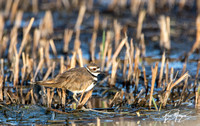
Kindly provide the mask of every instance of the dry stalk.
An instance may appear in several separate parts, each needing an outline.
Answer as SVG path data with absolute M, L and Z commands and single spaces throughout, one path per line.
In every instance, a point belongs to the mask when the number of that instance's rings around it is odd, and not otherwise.
M 36 72 L 35 73 L 32 81 L 35 82 L 35 79 L 39 71 L 42 67 L 44 63 L 44 57 L 43 48 L 40 48 L 40 60 L 38 65 L 36 69 Z
M 149 104 L 150 109 L 151 107 L 152 102 L 154 87 L 157 74 L 158 67 L 158 63 L 156 63 L 154 69 L 152 66 L 151 70 L 152 68 L 152 75 L 151 88 L 150 97 Z
M 50 107 L 51 107 L 52 100 L 54 95 L 54 91 L 52 91 L 52 93 L 50 88 L 47 88 L 47 95 L 46 93 L 47 97 L 47 106 Z
M 50 56 L 49 52 L 50 48 L 48 47 L 50 46 L 49 42 L 45 39 L 41 40 L 44 41 L 45 46 L 42 48 L 44 48 L 45 60 L 47 64 L 48 68 L 49 67 L 51 63 L 50 60 L 49 56 L 50 58 L 49 54 Z
M 23 66 L 21 70 L 22 76 L 21 86 L 23 84 L 24 80 L 26 74 L 27 64 L 25 56 L 25 53 L 23 51 L 22 56 Z
M 131 80 L 131 76 L 133 73 L 133 69 L 132 64 L 129 63 L 129 67 L 127 79 L 128 80 L 130 81 Z
M 58 73 L 63 73 L 65 69 L 64 62 L 64 58 L 65 57 L 61 56 L 60 61 L 60 72 Z
M 2 40 L 4 27 L 4 19 L 2 14 L 0 14 L 0 23 L 1 21 L 0 26 L 0 42 Z
M 55 60 L 52 64 L 52 79 L 54 76 L 56 63 Z
M 166 62 L 165 73 L 166 73 L 165 76 L 166 84 L 168 84 L 169 83 L 168 78 L 169 80 L 168 74 L 169 76 L 169 62 L 167 58 Z
M 11 23 L 13 23 L 15 16 L 16 15 L 19 3 L 20 0 L 16 0 L 14 1 L 13 2 L 12 9 L 11 10 L 10 19 Z
M 120 52 L 122 48 L 127 41 L 128 38 L 126 36 L 121 42 L 118 47 L 114 54 L 113 55 L 113 56 L 110 62 L 108 60 L 109 63 L 108 68 L 107 66 L 106 71 L 108 71 L 111 65 L 115 60 L 116 62 L 116 59 Z
M 80 30 L 77 30 L 76 32 L 76 36 L 74 44 L 74 51 L 78 51 L 78 50 L 80 47 L 81 43 L 79 38 L 80 36 Z
M 133 39 L 131 37 L 130 46 L 130 53 L 131 61 L 133 64 L 134 60 L 134 50 Z
M 174 71 L 173 67 L 172 69 L 171 67 L 170 74 L 170 83 L 173 81 Z
M 71 5 L 70 4 L 69 0 L 62 0 L 63 6 L 64 4 L 65 9 L 69 9 Z
M 144 83 L 146 90 L 148 88 L 148 84 L 146 76 L 146 71 L 144 66 L 142 66 L 144 79 Z
M 140 70 L 138 67 L 136 71 L 135 82 L 135 92 L 137 92 L 137 90 L 139 82 Z
M 31 28 L 34 21 L 34 18 L 31 18 L 31 19 L 28 26 L 27 27 L 24 34 L 21 45 L 19 51 L 18 56 L 20 57 L 23 49 L 27 41 L 28 35 L 29 32 Z
M 50 102 L 51 104 L 53 99 L 54 93 L 54 91 L 52 91 L 50 97 Z
M 80 7 L 79 13 L 76 24 L 75 25 L 75 30 L 77 30 L 75 31 L 80 30 L 80 27 L 82 23 L 85 13 L 86 9 L 85 3 L 83 3 Z
M 27 53 L 26 58 L 27 72 L 29 76 L 30 74 L 32 79 L 33 77 L 33 73 L 32 75 L 33 67 L 33 59 L 32 58 L 30 59 L 28 54 Z
M 179 3 L 179 9 L 182 10 L 184 8 L 186 1 L 187 0 L 180 0 Z
M 36 57 L 36 52 L 40 38 L 40 30 L 39 29 L 35 29 L 34 31 L 33 42 L 33 46 L 32 55 L 35 60 Z
M 139 47 L 140 45 L 141 53 L 142 57 L 145 57 L 146 53 L 146 49 L 144 37 L 144 34 L 142 33 L 140 38 L 140 42 Z
M 143 9 L 141 12 L 140 10 L 138 21 L 137 30 L 137 34 L 136 35 L 137 39 L 140 39 L 141 37 L 142 30 L 142 26 L 146 13 L 145 9 L 144 11 Z
M 47 88 L 47 95 L 46 93 L 47 97 L 47 107 L 51 107 L 51 104 L 50 97 L 51 91 L 50 93 L 51 89 L 49 88 Z
M 3 76 L 1 72 L 0 75 L 0 101 L 3 101 Z M 3 71 L 2 68 L 1 71 Z
M 131 48 L 128 42 L 125 43 L 126 47 L 126 54 L 128 59 L 129 67 L 127 79 L 130 81 L 132 73 L 132 68 L 133 70 L 132 63 L 133 63 L 131 57 Z M 125 57 L 125 59 L 126 59 L 126 58 Z
M 73 34 L 73 30 L 69 29 L 66 29 L 64 33 L 64 45 L 63 50 L 66 54 L 69 50 L 69 43 L 71 39 Z
M 95 11 L 94 25 L 94 29 L 92 37 L 90 44 L 90 51 L 91 59 L 94 63 L 95 59 L 95 53 L 96 43 L 97 33 L 99 26 L 99 12 L 97 11 Z
M 139 8 L 141 4 L 141 0 L 131 0 L 131 7 L 130 7 L 132 15 L 134 15 L 135 16 L 138 12 Z
M 118 6 L 119 4 L 121 10 L 121 8 L 124 9 L 125 9 L 127 4 L 127 0 L 121 0 L 123 1 L 118 1 Z
M 63 89 L 57 88 L 57 90 L 56 90 L 60 99 L 62 100 L 62 90 L 65 90 Z M 61 102 L 62 102 L 62 101 L 61 100 Z
M 44 63 L 44 60 L 40 60 L 40 61 L 36 69 L 36 71 L 34 75 L 33 82 L 34 82 L 37 75 L 39 71 L 42 67 Z
M 8 42 L 9 39 L 8 36 L 3 36 L 2 40 L 0 42 L 0 59 L 2 57 L 4 53 L 7 49 L 8 44 L 9 40 Z M 0 37 L 0 39 L 1 39 L 1 38 Z
M 187 65 L 187 63 L 186 61 L 183 65 L 181 76 L 185 73 Z
M 0 62 L 1 66 L 0 67 L 0 75 L 4 76 L 4 59 L 1 59 Z
M 112 64 L 112 69 L 110 81 L 109 85 L 112 86 L 116 85 L 115 84 L 116 75 L 119 62 L 115 60 L 114 60 Z
M 7 102 L 5 103 L 10 102 L 9 99 L 8 94 L 7 96 L 8 88 L 5 88 L 4 91 L 3 95 L 4 97 L 4 101 Z
M 200 96 L 199 92 L 195 92 L 195 108 L 199 109 L 200 107 Z
M 118 4 L 118 0 L 114 0 L 109 4 L 108 8 L 109 10 L 113 10 L 117 5 Z
M 108 19 L 106 18 L 104 18 L 102 22 L 102 29 L 104 29 L 104 31 L 107 27 L 108 23 Z
M 163 75 L 163 73 L 165 61 L 165 51 L 162 56 L 161 66 L 160 71 L 159 79 L 158 83 L 158 87 L 162 87 L 161 86 Z
M 20 89 L 19 93 L 20 91 L 20 97 L 19 95 L 20 99 L 20 103 L 22 104 L 25 104 L 25 99 L 23 95 L 23 89 L 21 85 Z
M 191 55 L 195 50 L 200 48 L 200 15 L 198 15 L 196 21 L 196 30 L 197 28 L 196 36 L 196 40 L 188 55 Z
M 155 4 L 156 0 L 149 0 L 148 2 L 148 6 L 147 10 L 148 14 L 152 16 L 155 15 Z
M 105 61 L 107 52 L 108 50 L 108 46 L 110 45 L 111 41 L 111 32 L 109 31 L 107 31 L 106 37 L 105 46 L 104 50 L 103 55 L 101 66 L 101 70 L 104 70 Z
M 170 43 L 170 17 L 168 15 L 166 18 L 166 25 L 168 34 L 169 40 Z
M 12 60 L 14 52 L 14 47 L 17 43 L 17 34 L 18 36 L 17 32 L 17 28 L 14 27 L 11 31 L 10 37 L 11 39 L 8 51 L 8 56 L 9 60 Z
M 43 76 L 43 80 L 47 80 L 47 79 L 51 73 L 52 71 L 52 67 L 49 67 L 44 77 Z
M 195 78 L 197 81 L 198 77 L 200 68 L 200 61 L 198 61 L 197 71 L 196 72 Z
M 14 46 L 15 57 L 14 66 L 14 72 L 13 70 L 14 76 L 14 87 L 16 87 L 18 82 L 19 76 L 19 62 L 20 58 L 19 60 L 19 54 L 17 52 L 16 46 Z
M 23 16 L 23 11 L 19 10 L 17 13 L 15 21 L 15 26 L 13 27 L 16 27 L 18 29 L 20 27 Z
M 16 103 L 18 99 L 17 95 L 12 92 L 9 90 L 8 89 L 7 94 L 8 98 L 10 99 L 11 103 Z
M 73 55 L 71 59 L 70 66 L 70 68 L 75 68 L 76 66 L 76 52 L 74 50 Z
M 173 83 L 172 84 L 170 87 L 170 90 L 175 86 L 180 83 L 180 82 L 184 80 L 191 75 L 187 74 L 189 73 L 187 72 L 184 74 L 177 80 Z
M 118 46 L 121 38 L 121 27 L 120 23 L 117 23 L 119 22 L 115 19 L 113 24 L 114 24 L 115 38 L 115 48 L 116 50 Z
M 182 101 L 183 103 L 185 91 L 188 84 L 188 77 L 186 77 L 186 80 L 185 78 L 183 89 L 181 93 L 181 99 L 179 101 L 179 106 L 181 103 Z
M 11 7 L 13 2 L 13 0 L 7 0 L 6 3 L 4 14 L 6 18 L 9 16 Z
M 123 69 L 123 78 L 126 82 L 126 78 L 127 66 L 128 62 L 127 57 L 127 49 L 126 51 L 124 60 Z
M 113 105 L 112 104 L 116 98 L 117 98 L 121 95 L 120 94 L 119 92 L 116 92 L 113 98 L 110 102 L 109 105 Z
M 62 0 L 57 0 L 56 2 L 56 6 L 59 10 L 62 6 Z
M 101 122 L 99 117 L 97 117 L 97 126 L 101 126 Z
M 79 66 L 81 67 L 85 66 L 83 64 L 83 58 L 81 49 L 79 47 L 78 52 L 79 62 Z
M 163 6 L 166 5 L 167 1 L 165 0 L 161 1 L 160 1 L 158 6 L 161 8 L 165 7 Z
M 32 10 L 34 14 L 37 14 L 38 12 L 38 0 L 32 0 Z
M 140 50 L 141 49 L 137 48 L 136 49 L 135 57 L 134 66 L 133 79 L 136 79 L 136 75 L 137 73 L 136 72 L 138 68 L 139 64 L 140 54 Z
M 169 33 L 170 29 L 170 19 L 169 17 L 165 18 L 165 16 L 160 16 L 158 23 L 160 28 L 160 47 L 164 49 L 170 50 L 171 47 L 170 42 L 170 31 Z
M 78 106 L 82 100 L 86 89 L 85 88 L 81 94 L 81 96 L 78 102 Z
M 200 1 L 197 0 L 196 2 L 198 3 L 196 3 L 197 9 L 198 14 L 200 14 Z
M 61 100 L 62 106 L 64 106 L 65 108 L 66 100 L 66 94 L 64 89 L 62 89 L 62 96 Z
M 107 69 L 109 65 L 109 63 L 111 60 L 112 52 L 112 48 L 110 43 L 108 50 L 107 58 L 106 67 Z
M 51 11 L 46 11 L 45 15 L 41 23 L 40 24 L 39 28 L 40 30 L 41 36 L 42 38 L 46 38 L 47 37 L 53 33 L 53 20 L 52 16 Z
M 56 57 L 57 55 L 57 51 L 53 40 L 51 38 L 50 40 L 50 44 L 53 52 Z
M 81 109 L 83 106 L 88 100 L 92 95 L 93 89 L 89 91 L 88 91 L 85 96 L 83 100 L 81 102 L 77 107 L 77 109 Z
M 94 30 L 95 32 L 98 31 L 99 25 L 99 11 L 95 11 L 94 24 Z
M 97 33 L 98 32 L 94 31 L 92 37 L 90 44 L 90 51 L 91 59 L 94 63 L 95 59 L 95 53 L 96 43 Z
M 164 96 L 163 103 L 163 107 L 165 107 L 167 103 L 168 98 L 171 92 L 171 89 L 182 81 L 186 79 L 188 77 L 189 77 L 188 71 L 187 73 L 186 73 L 183 75 L 177 80 L 173 83 L 173 81 L 170 82 L 167 86 L 167 88 Z

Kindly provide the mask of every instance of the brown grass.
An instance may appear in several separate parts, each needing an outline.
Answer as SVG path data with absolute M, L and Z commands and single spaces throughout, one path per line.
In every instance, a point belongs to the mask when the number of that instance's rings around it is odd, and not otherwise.
M 161 87 L 162 80 L 164 67 L 165 61 L 165 51 L 162 56 L 161 66 L 160 71 L 159 79 L 158 83 L 158 87 Z
M 76 31 L 80 29 L 80 26 L 83 20 L 83 18 L 85 14 L 86 8 L 85 3 L 83 3 L 80 7 L 79 13 L 76 24 L 75 25 L 75 29 Z
M 171 46 L 170 39 L 170 19 L 169 17 L 161 16 L 160 17 L 160 18 L 158 22 L 158 23 L 160 27 L 160 47 L 165 49 L 170 50 Z
M 151 107 L 152 101 L 154 89 L 155 82 L 157 74 L 158 67 L 158 63 L 156 63 L 154 69 L 152 66 L 151 70 L 152 68 L 152 75 L 151 88 L 150 95 L 149 104 L 150 109 Z
M 146 13 L 146 12 L 147 11 L 143 10 L 139 12 L 139 15 L 137 29 L 137 33 L 136 37 L 138 40 L 141 36 L 142 30 L 142 26 Z

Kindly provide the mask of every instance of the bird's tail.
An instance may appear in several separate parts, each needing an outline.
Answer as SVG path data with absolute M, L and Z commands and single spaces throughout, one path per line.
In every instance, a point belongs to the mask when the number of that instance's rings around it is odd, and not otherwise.
M 59 86 L 60 85 L 56 85 L 58 84 L 53 81 L 54 80 L 49 79 L 51 80 L 40 81 L 34 82 L 30 82 L 30 84 L 36 84 L 47 87 L 55 87 L 55 88 Z

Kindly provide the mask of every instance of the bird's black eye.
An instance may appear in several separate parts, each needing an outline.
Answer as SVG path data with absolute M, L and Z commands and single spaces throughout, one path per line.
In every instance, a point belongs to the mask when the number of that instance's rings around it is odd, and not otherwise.
M 96 70 L 96 68 L 93 68 L 93 70 Z

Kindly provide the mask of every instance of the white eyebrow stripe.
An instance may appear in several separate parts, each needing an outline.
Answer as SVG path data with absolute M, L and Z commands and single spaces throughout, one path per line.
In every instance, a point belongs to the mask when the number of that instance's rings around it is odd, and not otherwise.
M 98 70 L 98 67 L 94 66 L 89 66 L 89 68 L 94 69 L 92 68 L 97 68 Z
M 101 73 L 95 73 L 90 71 L 88 67 L 86 67 L 86 68 L 90 74 L 94 75 L 96 77 Z

